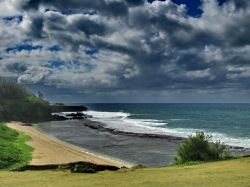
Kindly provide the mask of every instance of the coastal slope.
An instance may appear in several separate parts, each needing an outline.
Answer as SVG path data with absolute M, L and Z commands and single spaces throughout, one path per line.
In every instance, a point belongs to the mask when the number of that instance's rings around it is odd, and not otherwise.
M 16 122 L 12 122 L 7 124 L 7 126 L 21 132 L 25 133 L 31 137 L 31 141 L 26 143 L 31 146 L 34 150 L 33 151 L 32 159 L 30 163 L 32 165 L 38 165 L 61 164 L 80 161 L 92 162 L 91 163 L 106 165 L 111 165 L 115 166 L 120 167 L 124 166 L 124 164 L 90 153 L 82 149 L 72 145 L 63 142 L 42 132 L 31 126 L 26 126 Z
M 72 173 L 64 171 L 36 171 L 16 172 L 0 171 L 0 178 L 1 182 L 0 186 L 6 186 L 13 187 L 17 186 L 22 187 L 34 187 L 32 186 L 41 187 L 45 186 L 62 187 L 72 186 L 77 187 L 108 187 L 110 186 L 114 187 L 118 186 L 121 187 L 129 187 L 133 186 L 140 187 L 164 187 L 168 186 L 175 187 L 207 187 L 205 186 L 214 187 L 249 187 L 250 181 L 250 158 L 242 158 L 233 160 L 214 162 L 189 166 L 172 166 L 160 168 L 130 169 L 122 169 L 115 172 L 107 171 L 99 172 L 95 174 L 86 174 Z

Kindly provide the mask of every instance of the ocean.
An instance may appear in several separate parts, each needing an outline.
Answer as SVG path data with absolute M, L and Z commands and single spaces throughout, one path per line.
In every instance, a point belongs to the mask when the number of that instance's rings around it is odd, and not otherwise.
M 202 131 L 212 136 L 212 140 L 221 142 L 228 145 L 250 148 L 250 104 L 86 104 L 89 110 L 83 113 L 93 116 L 92 120 L 102 122 L 107 125 L 107 127 L 116 130 L 127 132 L 157 134 L 163 134 L 180 137 L 187 137 L 194 134 L 198 131 Z

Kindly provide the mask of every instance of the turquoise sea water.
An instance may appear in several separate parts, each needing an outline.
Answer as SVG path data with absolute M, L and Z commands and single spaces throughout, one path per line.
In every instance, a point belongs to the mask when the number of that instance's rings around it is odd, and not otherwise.
M 176 136 L 186 137 L 193 134 L 197 131 L 203 131 L 212 135 L 214 141 L 219 140 L 225 144 L 250 148 L 250 104 L 86 104 L 90 110 L 85 113 L 92 115 L 94 120 L 105 123 L 108 127 L 122 131 L 139 133 L 162 134 L 166 134 Z

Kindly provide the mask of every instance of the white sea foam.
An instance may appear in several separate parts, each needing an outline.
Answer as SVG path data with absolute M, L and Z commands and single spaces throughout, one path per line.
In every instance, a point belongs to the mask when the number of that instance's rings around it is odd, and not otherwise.
M 85 114 L 93 116 L 94 118 L 103 119 L 108 119 L 112 118 L 110 119 L 119 118 L 117 119 L 121 118 L 125 118 L 130 116 L 130 114 L 129 113 L 121 112 L 108 112 L 92 111 L 87 111 L 83 113 L 85 113 Z
M 194 134 L 198 131 L 202 131 L 213 136 L 213 141 L 219 141 L 228 145 L 245 147 L 246 148 L 250 148 L 250 139 L 241 137 L 233 137 L 226 134 L 215 132 L 210 132 L 204 129 L 181 128 L 169 128 L 167 122 L 165 121 L 153 119 L 136 119 L 128 118 L 132 115 L 130 113 L 120 112 L 110 112 L 90 111 L 86 111 L 85 114 L 93 116 L 93 120 L 102 122 L 108 127 L 114 129 L 125 132 L 142 133 L 154 134 L 167 135 L 182 137 L 187 137 Z M 189 120 L 187 119 L 170 119 L 166 121 L 185 120 Z

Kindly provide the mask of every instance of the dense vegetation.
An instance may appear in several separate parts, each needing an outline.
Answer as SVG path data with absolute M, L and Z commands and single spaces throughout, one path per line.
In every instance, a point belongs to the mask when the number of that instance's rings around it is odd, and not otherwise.
M 0 121 L 16 121 L 31 122 L 44 121 L 49 120 L 51 116 L 50 117 L 51 110 L 48 102 L 45 101 L 41 98 L 34 95 L 29 92 L 22 86 L 13 82 L 4 80 L 0 80 Z
M 210 142 L 212 137 L 208 135 L 206 135 L 202 132 L 198 132 L 197 131 L 196 136 L 191 136 L 182 143 L 179 146 L 177 152 L 176 162 L 181 164 L 184 163 L 190 162 L 209 161 L 221 160 L 228 157 L 228 151 L 227 147 L 219 142 L 213 143 Z
M 19 133 L 16 131 L 5 126 L 4 124 L 0 123 L 0 169 L 2 169 L 16 167 L 26 164 L 31 158 L 31 148 L 24 143 L 28 140 L 28 137 L 23 134 Z

